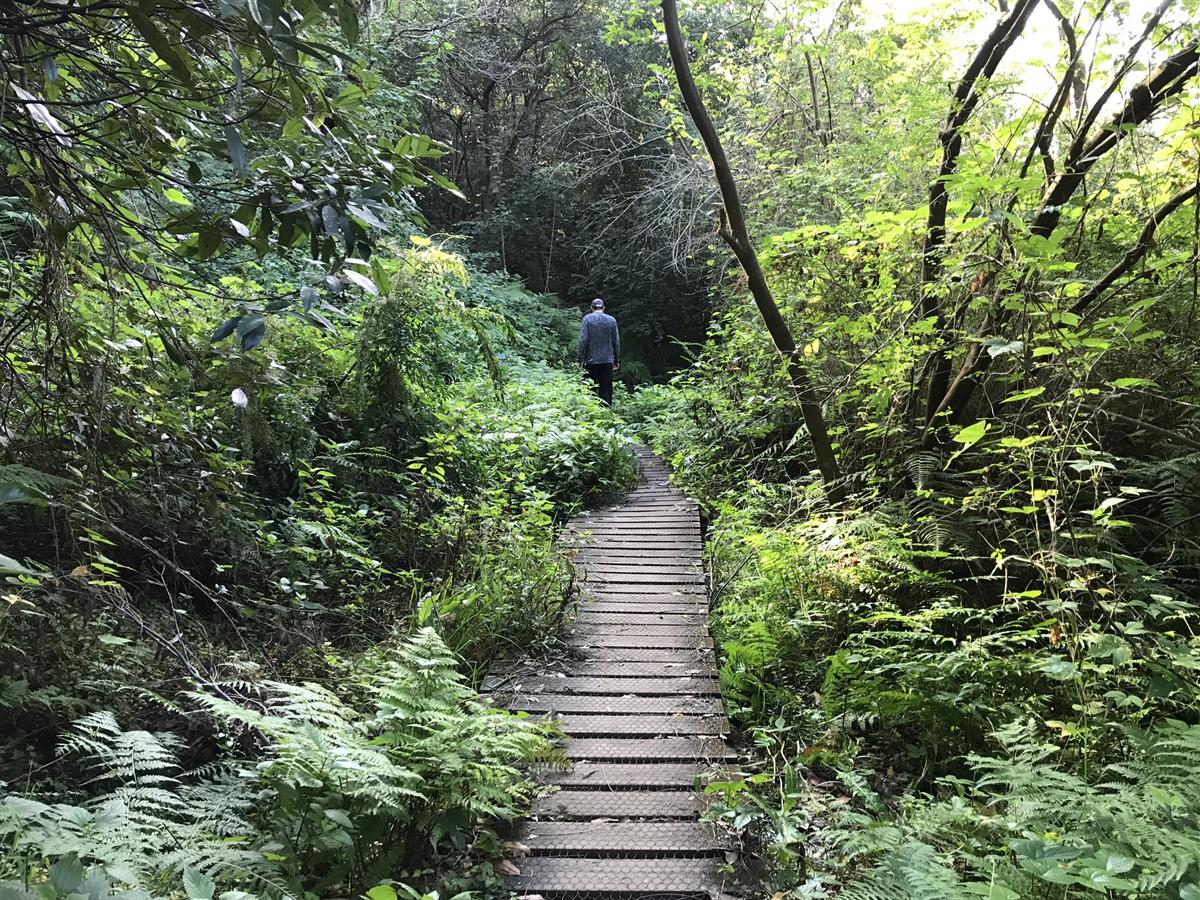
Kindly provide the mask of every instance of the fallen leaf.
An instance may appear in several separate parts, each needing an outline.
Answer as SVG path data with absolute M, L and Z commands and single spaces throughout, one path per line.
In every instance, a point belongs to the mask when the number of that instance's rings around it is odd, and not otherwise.
M 88 575 L 90 571 L 87 565 L 80 565 L 71 570 L 70 575 L 74 577 L 84 577 Z
M 509 841 L 502 844 L 507 855 L 516 858 L 528 856 L 532 853 L 530 846 L 518 841 Z
M 521 870 L 509 860 L 501 860 L 501 861 L 493 863 L 493 867 L 496 872 L 501 875 L 512 876 L 517 876 L 521 874 Z

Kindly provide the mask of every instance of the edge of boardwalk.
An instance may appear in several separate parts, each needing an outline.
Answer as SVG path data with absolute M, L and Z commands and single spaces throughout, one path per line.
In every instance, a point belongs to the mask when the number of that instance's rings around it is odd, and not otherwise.
M 582 591 L 575 617 L 567 632 L 567 655 L 562 660 L 500 663 L 483 683 L 500 706 L 556 717 L 566 736 L 563 747 L 572 764 L 568 770 L 540 772 L 540 781 L 559 788 L 536 801 L 530 816 L 517 827 L 516 838 L 530 848 L 530 855 L 514 861 L 521 873 L 508 881 L 513 891 L 550 900 L 572 900 L 600 896 L 629 899 L 726 897 L 734 892 L 724 843 L 712 827 L 700 821 L 704 800 L 696 786 L 735 758 L 724 740 L 729 725 L 723 713 L 707 617 L 708 598 L 703 569 L 698 507 L 669 483 L 666 466 L 649 451 L 639 447 L 639 485 L 620 502 L 576 517 L 567 526 L 562 538 L 572 549 Z

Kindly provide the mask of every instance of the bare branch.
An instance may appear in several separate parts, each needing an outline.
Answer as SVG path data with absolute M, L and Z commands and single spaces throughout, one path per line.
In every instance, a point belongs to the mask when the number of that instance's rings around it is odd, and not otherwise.
M 946 234 L 946 218 L 949 201 L 947 179 L 955 172 L 963 141 L 962 130 L 980 100 L 976 87 L 979 80 L 991 78 L 1007 51 L 1019 37 L 1037 0 L 1019 0 L 1014 8 L 998 23 L 978 50 L 958 84 L 941 138 L 942 160 L 937 174 L 930 187 L 927 222 L 922 260 L 920 309 L 922 318 L 935 318 L 939 320 L 939 330 L 943 330 L 941 298 L 934 288 L 942 270 L 942 255 Z M 926 407 L 926 421 L 932 419 L 935 406 L 945 393 L 949 379 L 949 360 L 944 349 L 938 348 L 934 353 Z

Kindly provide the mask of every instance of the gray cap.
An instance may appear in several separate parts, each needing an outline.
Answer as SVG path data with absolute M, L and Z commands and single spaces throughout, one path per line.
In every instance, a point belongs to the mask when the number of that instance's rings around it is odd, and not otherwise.
M 591 301 L 591 309 L 601 309 L 605 308 L 605 304 L 604 300 L 600 298 L 596 298 Z

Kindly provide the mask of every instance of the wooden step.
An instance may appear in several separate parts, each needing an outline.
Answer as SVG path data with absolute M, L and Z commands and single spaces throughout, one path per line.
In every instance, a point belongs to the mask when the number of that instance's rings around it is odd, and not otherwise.
M 714 826 L 697 822 L 529 822 L 520 827 L 515 835 L 516 839 L 530 847 L 536 857 L 550 852 L 572 851 L 595 854 L 617 850 L 633 853 L 667 853 L 692 856 L 717 855 L 728 845 L 717 836 Z
M 619 667 L 615 666 L 612 661 L 599 661 L 595 662 L 579 661 L 572 662 L 562 672 L 568 677 L 597 677 L 610 678 L 616 680 L 651 678 L 674 679 L 683 677 L 694 678 L 711 678 L 713 669 L 711 661 L 700 659 L 689 653 L 684 659 L 663 661 L 635 661 L 625 660 L 619 661 Z
M 611 696 L 540 694 L 519 693 L 514 695 L 496 695 L 495 702 L 510 709 L 531 712 L 581 713 L 605 715 L 673 715 L 677 714 L 712 715 L 721 713 L 721 702 L 718 697 L 690 696 Z
M 563 743 L 563 751 L 573 759 L 582 759 L 629 762 L 658 760 L 671 761 L 697 760 L 714 766 L 736 759 L 736 755 L 721 738 L 692 737 L 670 737 L 653 739 L 631 738 L 570 738 Z
M 698 602 L 707 600 L 706 590 L 703 584 L 680 585 L 671 586 L 663 585 L 619 585 L 607 583 L 597 584 L 584 583 L 580 586 L 583 598 L 602 599 L 617 599 L 633 602 L 639 600 L 647 602 L 679 602 L 681 598 L 686 601 Z
M 577 647 L 600 648 L 665 649 L 712 649 L 712 641 L 699 630 L 692 634 L 607 634 L 578 628 L 573 630 L 574 639 Z
M 694 602 L 690 603 L 677 603 L 645 604 L 612 600 L 600 600 L 589 598 L 580 603 L 577 620 L 588 615 L 612 615 L 626 613 L 637 615 L 678 615 L 707 617 L 708 611 L 706 604 Z
M 675 625 L 696 628 L 706 628 L 707 618 L 706 613 L 690 612 L 620 612 L 600 609 L 592 611 L 585 611 L 576 616 L 575 623 L 584 626 L 598 625 L 661 626 Z
M 683 674 L 676 677 L 648 678 L 627 678 L 607 676 L 590 676 L 524 675 L 517 674 L 504 676 L 490 676 L 484 680 L 481 690 L 489 693 L 499 691 L 528 694 L 549 693 L 565 695 L 575 694 L 594 695 L 703 695 L 718 696 L 720 692 L 718 682 L 712 677 L 699 677 Z
M 573 647 L 573 655 L 579 662 L 635 662 L 676 663 L 691 666 L 715 668 L 711 647 L 659 647 L 597 646 L 593 645 Z
M 555 717 L 558 725 L 566 735 L 574 737 L 642 737 L 673 736 L 707 736 L 728 733 L 728 724 L 722 715 L 644 715 L 630 716 L 571 713 Z
M 669 636 L 706 638 L 708 633 L 706 623 L 700 619 L 693 623 L 673 624 L 669 623 L 657 624 L 624 623 L 616 622 L 594 622 L 586 621 L 573 623 L 570 632 L 586 640 L 594 635 L 608 636 L 617 635 L 637 635 L 645 637 L 654 637 Z
M 607 589 L 614 585 L 624 586 L 642 584 L 681 585 L 691 584 L 700 585 L 705 584 L 705 576 L 699 572 L 667 572 L 650 570 L 634 572 L 602 572 L 580 567 L 583 579 L 594 588 Z
M 606 791 L 678 788 L 692 788 L 705 772 L 694 762 L 674 763 L 659 762 L 639 763 L 578 762 L 568 770 L 547 770 L 539 776 L 543 783 L 559 785 L 565 789 Z
M 704 807 L 701 798 L 692 791 L 625 791 L 621 792 L 565 790 L 535 800 L 531 811 L 534 816 L 559 820 L 592 820 L 598 818 L 627 819 L 650 819 L 663 820 L 696 818 Z
M 692 900 L 725 894 L 726 848 L 711 827 L 698 819 L 709 799 L 696 788 L 737 762 L 723 738 L 730 728 L 723 713 L 708 621 L 709 609 L 699 513 L 695 505 L 669 485 L 666 466 L 645 448 L 637 449 L 640 485 L 625 501 L 576 517 L 562 534 L 559 546 L 578 571 L 579 601 L 565 633 L 568 649 L 562 659 L 534 662 L 515 660 L 496 664 L 483 685 L 495 702 L 556 723 L 565 735 L 562 748 L 574 762 L 571 768 L 537 767 L 540 782 L 562 788 L 534 802 L 532 819 L 521 825 L 515 836 L 531 848 L 531 856 L 512 861 L 523 871 L 506 885 L 518 894 L 550 900 Z
M 524 895 L 536 895 L 548 900 L 585 896 L 626 897 L 644 897 L 648 894 L 664 895 L 672 900 L 685 900 L 696 897 L 717 897 L 723 890 L 722 860 L 711 859 L 661 858 L 626 859 L 564 856 L 531 858 L 520 862 L 521 874 L 513 879 L 515 890 Z

